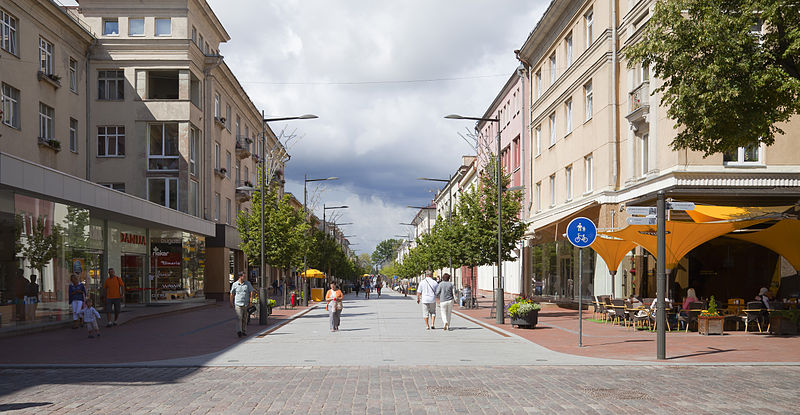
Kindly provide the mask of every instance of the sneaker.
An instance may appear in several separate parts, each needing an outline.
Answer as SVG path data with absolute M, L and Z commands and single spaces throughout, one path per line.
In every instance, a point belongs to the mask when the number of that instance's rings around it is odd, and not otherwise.
M 427 327 L 426 325 L 426 330 L 430 330 L 431 328 L 432 327 Z
M 435 325 L 434 327 L 432 324 L 431 329 L 435 329 Z

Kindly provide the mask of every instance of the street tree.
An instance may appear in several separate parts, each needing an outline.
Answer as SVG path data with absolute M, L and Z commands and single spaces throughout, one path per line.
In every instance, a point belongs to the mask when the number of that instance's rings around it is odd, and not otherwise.
M 657 2 L 640 41 L 629 47 L 625 54 L 631 66 L 642 64 L 653 69 L 655 76 L 663 82 L 655 91 L 662 93 L 661 103 L 666 106 L 669 117 L 675 120 L 678 132 L 671 144 L 673 149 L 688 149 L 703 152 L 706 156 L 716 153 L 734 151 L 738 148 L 773 144 L 776 135 L 784 133 L 779 125 L 800 112 L 800 2 L 787 0 L 665 0 Z
M 377 265 L 387 263 L 394 258 L 403 240 L 395 239 L 387 239 L 378 243 L 371 257 L 372 263 Z

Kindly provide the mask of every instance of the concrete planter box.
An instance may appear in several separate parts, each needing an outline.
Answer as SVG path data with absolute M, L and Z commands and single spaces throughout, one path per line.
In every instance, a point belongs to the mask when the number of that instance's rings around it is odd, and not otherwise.
M 524 316 L 520 317 L 510 317 L 510 324 L 513 326 L 517 326 L 520 328 L 535 328 L 538 322 L 538 318 L 539 310 L 535 310 L 530 312 Z
M 698 333 L 705 335 L 715 334 L 722 335 L 723 333 L 723 328 L 724 316 L 698 316 Z

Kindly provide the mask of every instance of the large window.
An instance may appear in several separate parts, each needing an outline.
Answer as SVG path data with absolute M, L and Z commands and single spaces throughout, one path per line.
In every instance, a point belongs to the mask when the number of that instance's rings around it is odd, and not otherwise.
M 198 189 L 199 185 L 197 181 L 193 180 L 189 180 L 189 193 L 188 197 L 189 203 L 189 207 L 188 212 L 190 215 L 197 216 L 199 215 L 199 198 Z
M 100 70 L 98 73 L 98 100 L 124 100 L 124 71 L 120 70 Z
M 218 171 L 221 167 L 220 162 L 221 164 L 220 157 L 221 159 L 220 148 L 220 144 L 216 142 L 214 144 L 214 169 Z
M 536 212 L 540 212 L 542 209 L 542 184 L 541 182 L 537 182 L 535 186 L 535 200 Z
M 644 133 L 639 139 L 639 176 L 644 177 L 649 170 L 649 135 Z
M 190 128 L 190 134 L 189 157 L 189 170 L 191 174 L 196 175 L 198 174 L 198 170 L 197 161 L 199 153 L 200 141 L 200 132 L 195 128 Z
M 144 18 L 128 18 L 129 26 L 129 36 L 144 36 L 145 28 L 145 23 Z
M 40 71 L 45 74 L 49 75 L 53 74 L 53 56 L 54 48 L 53 44 L 49 42 L 43 38 L 39 38 L 39 45 Z
M 573 61 L 573 37 L 571 31 L 565 39 L 565 44 L 566 66 L 570 67 Z
M 538 70 L 535 75 L 536 95 L 536 99 L 540 98 L 542 94 L 542 75 L 541 70 Z
M 4 10 L 0 8 L 0 47 L 10 53 L 16 55 L 18 54 L 18 43 L 17 34 L 18 20 L 9 14 Z
M 103 36 L 119 36 L 119 23 L 117 18 L 103 18 Z
M 585 103 L 585 120 L 590 120 L 593 115 L 593 94 L 592 83 L 591 81 L 584 85 Z
M 585 189 L 586 193 L 593 191 L 593 155 L 588 155 L 584 157 L 585 180 Z
M 214 96 L 214 117 L 218 119 L 221 117 L 221 101 L 219 93 L 215 93 Z
M 78 122 L 76 119 L 70 118 L 69 135 L 69 145 L 70 151 L 74 152 L 78 152 Z
M 7 84 L 3 83 L 2 86 L 2 98 L 3 124 L 19 129 L 20 127 L 20 91 L 17 89 Z
M 47 105 L 40 102 L 39 125 L 39 139 L 54 139 L 54 130 L 53 132 L 54 124 L 54 109 Z
M 573 169 L 571 165 L 565 168 L 565 173 L 566 195 L 566 200 L 570 202 L 573 198 Z
M 572 108 L 572 99 L 568 99 L 565 103 L 566 128 L 566 130 L 565 134 L 567 134 L 571 133 L 573 128 L 572 115 L 573 115 Z
M 550 139 L 550 146 L 553 146 L 556 142 L 557 137 L 556 136 L 556 115 L 554 111 L 549 117 Z
M 148 160 L 148 170 L 177 170 L 179 165 L 179 154 L 178 147 L 179 143 L 177 123 L 155 123 L 149 125 L 148 132 L 149 147 Z
M 157 204 L 177 210 L 178 208 L 178 178 L 148 178 L 148 200 Z
M 117 157 L 125 155 L 125 126 L 100 126 L 98 129 L 98 156 L 103 157 Z
M 589 10 L 584 16 L 584 20 L 585 40 L 586 46 L 587 50 L 593 42 L 593 10 Z
M 214 221 L 219 222 L 220 218 L 220 201 L 221 197 L 220 194 L 215 192 L 214 197 Z
M 554 84 L 557 78 L 557 69 L 556 54 L 554 53 L 550 56 L 549 60 L 550 64 L 551 80 L 551 85 Z
M 746 164 L 761 164 L 761 149 L 759 145 L 753 145 L 746 147 L 740 147 L 734 151 L 724 152 L 723 161 L 725 165 Z
M 228 103 L 228 105 L 226 105 L 225 122 L 225 126 L 228 131 L 231 131 L 231 107 Z
M 542 137 L 541 136 L 542 134 L 541 125 L 540 125 L 535 128 L 535 155 L 537 156 L 541 154 L 541 141 Z
M 555 175 L 551 175 L 549 179 L 550 185 L 550 207 L 555 206 L 557 202 L 556 197 L 557 199 L 556 182 L 556 177 Z
M 231 171 L 231 159 L 232 157 L 230 152 L 226 150 L 225 159 L 225 166 L 226 170 L 225 175 L 228 179 L 230 179 Z
M 179 75 L 178 70 L 155 70 L 147 72 L 147 99 L 167 99 L 174 100 L 179 98 Z
M 192 104 L 198 108 L 203 108 L 202 99 L 201 87 L 201 83 L 199 79 L 192 72 L 190 75 L 190 100 Z
M 232 207 L 230 198 L 226 198 L 226 224 L 231 224 L 231 218 L 232 214 L 231 207 Z
M 155 18 L 155 36 L 171 36 L 171 18 Z
M 71 92 L 77 92 L 77 61 L 71 58 L 69 60 L 69 84 Z

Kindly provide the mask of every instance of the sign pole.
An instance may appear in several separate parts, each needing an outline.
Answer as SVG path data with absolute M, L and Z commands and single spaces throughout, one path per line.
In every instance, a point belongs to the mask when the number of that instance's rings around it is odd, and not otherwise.
M 578 284 L 578 291 L 579 313 L 578 315 L 579 319 L 579 347 L 582 347 L 582 286 L 582 271 L 583 267 L 582 260 L 582 256 L 583 248 L 579 248 L 579 261 Z
M 666 224 L 665 215 L 666 206 L 665 199 L 665 193 L 662 189 L 657 196 L 657 295 L 657 359 L 662 360 L 666 358 L 665 348 L 666 324 L 665 301 L 666 282 L 665 267 L 665 262 L 666 258 L 665 247 Z
M 571 244 L 579 249 L 578 282 L 578 301 L 579 311 L 578 316 L 579 322 L 578 339 L 579 347 L 582 347 L 582 276 L 583 264 L 582 258 L 583 248 L 590 246 L 595 240 L 597 236 L 597 230 L 595 224 L 590 220 L 584 217 L 580 217 L 572 220 L 568 225 L 566 235 Z

